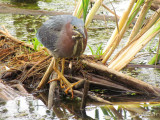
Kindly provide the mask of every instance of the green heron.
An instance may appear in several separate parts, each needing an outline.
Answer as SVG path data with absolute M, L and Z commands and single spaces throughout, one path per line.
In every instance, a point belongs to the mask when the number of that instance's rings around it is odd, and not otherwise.
M 84 51 L 86 47 L 87 41 L 87 32 L 84 26 L 84 24 L 82 20 L 75 17 L 71 15 L 58 15 L 52 17 L 44 23 L 43 24 L 38 30 L 36 35 L 39 41 L 49 50 L 51 54 L 54 58 L 54 65 L 53 67 L 55 71 L 58 75 L 58 78 L 54 80 L 59 80 L 62 87 L 62 83 L 66 88 L 65 92 L 67 93 L 70 88 L 72 92 L 72 97 L 73 95 L 73 89 L 72 87 L 77 84 L 78 84 L 78 82 L 71 84 L 63 75 L 64 70 L 65 58 L 79 57 Z M 58 69 L 58 63 L 59 59 L 62 59 L 62 66 L 61 73 Z

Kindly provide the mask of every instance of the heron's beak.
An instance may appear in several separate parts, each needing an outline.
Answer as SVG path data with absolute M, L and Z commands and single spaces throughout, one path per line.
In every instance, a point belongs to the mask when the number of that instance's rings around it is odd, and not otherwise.
M 84 31 L 83 28 L 78 29 L 74 30 L 73 29 L 74 35 L 71 37 L 74 38 L 82 38 L 86 39 L 86 36 Z
M 81 35 L 81 37 L 82 35 L 85 40 L 87 36 L 85 34 L 84 28 L 80 28 L 79 30 L 78 28 L 78 31 Z

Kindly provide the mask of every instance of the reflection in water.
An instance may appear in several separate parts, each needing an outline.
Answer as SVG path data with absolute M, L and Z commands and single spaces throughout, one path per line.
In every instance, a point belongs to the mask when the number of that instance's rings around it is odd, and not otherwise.
M 42 119 L 48 120 L 55 119 L 79 119 L 79 118 L 87 120 L 97 119 L 102 120 L 106 120 L 106 119 L 110 120 L 121 119 L 125 120 L 127 119 L 140 120 L 144 119 L 153 120 L 159 120 L 160 116 L 160 103 L 115 103 L 115 105 L 97 105 L 97 103 L 88 103 L 88 106 L 86 107 L 86 111 L 81 112 L 80 107 L 80 102 L 77 101 L 79 100 L 65 100 L 65 102 L 61 102 L 58 106 L 56 105 L 50 110 L 49 111 L 46 107 L 45 102 L 47 97 L 46 97 L 42 95 L 39 96 L 43 97 L 43 103 L 40 99 L 36 99 L 31 95 L 26 96 L 28 97 L 20 97 L 13 100 L 8 101 L 6 104 L 1 104 L 0 107 L 1 108 L 0 113 L 0 118 L 2 119 L 9 120 L 13 119 L 14 120 L 19 120 L 23 119 L 24 120 L 33 119 L 37 120 Z
M 13 23 L 13 24 L 15 28 L 15 33 L 17 37 L 21 38 L 21 40 L 26 40 L 27 38 L 31 38 L 30 39 L 35 37 L 36 32 L 37 28 L 39 28 L 41 26 L 42 22 L 44 22 L 46 17 L 40 16 L 24 15 L 12 15 L 12 18 L 14 22 Z M 22 24 L 19 24 L 20 23 Z
M 39 28 L 41 26 L 42 22 L 47 21 L 45 20 L 49 17 L 44 16 L 40 16 L 26 15 L 17 15 L 7 14 L 3 15 L 5 14 L 0 14 L 0 26 L 4 25 L 11 35 L 18 38 L 20 40 L 29 40 L 35 37 L 36 30 L 35 32 L 35 30 Z

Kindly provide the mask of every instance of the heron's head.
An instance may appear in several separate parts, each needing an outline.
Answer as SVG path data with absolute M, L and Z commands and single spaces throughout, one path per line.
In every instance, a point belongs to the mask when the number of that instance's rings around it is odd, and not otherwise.
M 72 38 L 77 39 L 75 38 L 80 38 L 87 39 L 87 33 L 85 28 L 84 23 L 82 20 L 75 17 L 74 16 L 71 22 L 73 35 L 72 34 Z

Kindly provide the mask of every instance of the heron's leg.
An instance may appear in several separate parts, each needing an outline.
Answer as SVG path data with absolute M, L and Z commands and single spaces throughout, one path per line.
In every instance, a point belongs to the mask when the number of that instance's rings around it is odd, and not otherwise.
M 77 82 L 72 84 L 72 83 L 69 82 L 58 69 L 54 68 L 53 68 L 56 73 L 57 71 L 57 73 L 63 81 L 65 85 L 67 88 L 65 91 L 66 95 L 68 92 L 68 90 L 71 90 L 72 96 L 73 99 L 73 87 L 81 81 L 79 81 Z
M 62 63 L 61 61 L 62 67 L 61 72 L 63 76 L 64 77 L 62 78 L 67 80 L 64 81 L 68 81 L 67 84 L 67 89 L 65 91 L 66 94 L 69 92 L 67 91 L 71 89 L 72 95 L 73 98 L 73 89 L 72 89 L 75 85 L 79 83 L 80 81 L 73 83 L 71 83 L 65 78 L 64 75 L 65 62 L 65 58 L 62 58 Z M 63 84 L 63 81 L 62 82 Z
M 64 71 L 65 59 L 62 59 L 62 63 L 60 64 L 62 64 L 62 68 L 61 73 L 58 69 L 58 60 L 55 60 L 55 64 L 53 68 L 56 73 L 58 74 L 58 78 L 50 81 L 51 82 L 52 81 L 59 80 L 60 82 L 60 84 L 62 87 L 62 83 L 66 88 L 65 93 L 67 94 L 69 90 L 71 90 L 72 96 L 73 99 L 73 87 L 80 82 L 81 81 L 79 81 L 75 83 L 71 83 L 65 78 L 63 74 L 64 74 Z
M 53 82 L 51 81 L 59 80 L 60 82 L 60 86 L 61 88 L 65 88 L 65 86 L 63 86 L 63 82 L 60 76 L 59 75 L 58 73 L 58 78 L 56 78 L 52 80 L 51 80 L 47 83 Z M 58 71 L 58 65 L 59 59 L 55 59 L 54 62 L 53 68 L 57 69 Z M 61 73 L 64 74 L 64 69 L 65 59 L 63 57 L 61 62 L 62 66 Z
M 62 63 L 62 66 L 61 73 L 64 74 L 64 70 L 65 62 L 65 58 L 62 58 L 61 65 Z
M 58 59 L 56 60 L 55 61 L 54 67 L 53 68 L 56 73 L 57 71 L 58 77 L 58 78 L 60 81 L 61 86 L 63 84 L 67 85 L 65 86 L 69 86 L 72 84 L 64 77 L 63 73 L 64 75 L 64 72 L 65 60 L 66 59 L 62 58 L 62 63 L 61 61 L 62 66 L 61 73 L 58 69 Z M 63 81 L 61 81 L 62 78 Z
M 62 66 L 61 71 L 62 75 L 64 75 L 64 71 L 65 63 L 65 58 L 62 58 L 61 63 Z M 65 88 L 65 86 L 63 86 L 64 84 L 63 80 L 61 78 L 60 83 L 61 88 Z M 59 75 L 59 77 L 60 77 L 60 76 Z

